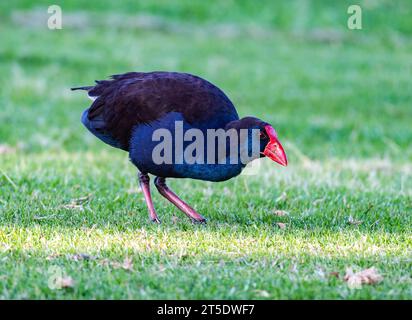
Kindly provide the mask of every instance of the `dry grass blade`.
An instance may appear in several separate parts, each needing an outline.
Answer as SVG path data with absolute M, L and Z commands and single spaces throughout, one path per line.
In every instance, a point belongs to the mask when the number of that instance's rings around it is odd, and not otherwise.
M 264 290 L 254 290 L 254 292 L 255 292 L 257 296 L 264 298 L 268 298 L 270 297 L 270 293 L 268 291 Z
M 289 215 L 289 212 L 282 210 L 276 210 L 272 213 L 275 213 L 273 214 L 280 217 L 287 216 Z
M 172 224 L 177 224 L 177 223 L 179 220 L 179 218 L 175 215 L 173 215 L 171 219 L 172 220 Z
M 83 197 L 77 198 L 71 200 L 70 203 L 60 206 L 60 208 L 69 209 L 71 209 L 83 211 L 84 209 L 83 205 L 89 203 L 92 198 L 93 194 L 89 194 Z
M 358 220 L 354 218 L 351 216 L 349 216 L 348 221 L 349 224 L 354 225 L 359 225 L 363 222 L 362 220 Z
M 1 168 L 0 171 L 0 172 L 5 178 L 12 186 L 16 191 L 18 188 L 17 186 L 13 181 L 7 174 L 8 173 L 4 172 Z
M 275 201 L 276 203 L 285 201 L 287 199 L 287 195 L 286 192 L 283 192 Z
M 71 203 L 74 203 L 80 205 L 80 204 L 84 204 L 90 202 L 90 201 L 92 198 L 93 194 L 89 194 L 87 195 L 79 198 L 73 199 L 72 199 Z

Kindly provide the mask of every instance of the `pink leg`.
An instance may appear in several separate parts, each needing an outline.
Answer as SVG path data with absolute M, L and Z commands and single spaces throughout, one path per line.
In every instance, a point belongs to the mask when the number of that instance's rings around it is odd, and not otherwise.
M 206 223 L 206 219 L 198 213 L 191 207 L 185 202 L 178 197 L 174 192 L 170 190 L 166 184 L 165 178 L 159 177 L 155 177 L 155 184 L 160 194 L 170 201 L 179 209 L 183 212 L 194 222 Z
M 155 210 L 153 204 L 150 191 L 150 179 L 148 175 L 146 174 L 139 173 L 138 175 L 139 183 L 143 192 L 147 206 L 148 208 L 151 221 L 158 223 L 161 223 L 160 219 L 159 219 Z

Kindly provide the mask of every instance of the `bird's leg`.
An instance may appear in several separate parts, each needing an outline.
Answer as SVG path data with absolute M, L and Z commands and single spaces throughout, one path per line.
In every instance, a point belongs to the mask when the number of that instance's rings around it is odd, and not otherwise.
M 149 211 L 149 215 L 152 222 L 160 223 L 161 222 L 157 215 L 157 214 L 154 208 L 151 196 L 150 189 L 150 179 L 148 175 L 139 172 L 138 177 L 139 183 L 144 195 L 145 200 Z
M 191 207 L 185 202 L 178 197 L 172 190 L 170 190 L 166 184 L 166 179 L 162 177 L 155 177 L 155 185 L 158 189 L 159 193 L 175 205 L 179 209 L 187 215 L 191 220 L 195 222 L 206 223 L 206 219 L 198 213 Z

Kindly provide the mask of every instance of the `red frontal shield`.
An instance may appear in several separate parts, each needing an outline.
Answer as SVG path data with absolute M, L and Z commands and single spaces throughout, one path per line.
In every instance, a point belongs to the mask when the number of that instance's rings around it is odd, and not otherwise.
M 267 144 L 263 153 L 265 156 L 278 163 L 283 166 L 287 166 L 288 163 L 286 154 L 283 147 L 277 137 L 277 134 L 275 130 L 272 126 L 268 125 L 265 128 L 267 134 L 270 140 L 268 144 Z

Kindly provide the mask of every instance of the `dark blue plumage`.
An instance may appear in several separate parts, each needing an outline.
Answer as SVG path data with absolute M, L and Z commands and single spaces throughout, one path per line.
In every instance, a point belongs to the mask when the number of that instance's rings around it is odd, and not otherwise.
M 288 162 L 274 130 L 267 122 L 251 117 L 240 119 L 232 102 L 218 87 L 199 77 L 185 73 L 169 72 L 133 72 L 112 76 L 111 80 L 97 81 L 95 86 L 80 87 L 75 89 L 86 90 L 94 102 L 82 115 L 82 122 L 89 131 L 104 142 L 112 146 L 129 152 L 130 161 L 140 170 L 139 180 L 142 187 L 152 220 L 159 222 L 151 200 L 148 173 L 157 176 L 155 184 L 160 193 L 195 221 L 204 221 L 203 217 L 174 194 L 165 184 L 165 177 L 190 178 L 211 181 L 223 181 L 238 175 L 246 164 L 240 161 L 241 148 L 245 148 L 249 154 L 255 141 L 258 145 L 260 157 L 266 156 L 284 165 Z M 174 141 L 177 136 L 175 129 L 177 121 L 182 124 L 184 133 L 191 129 L 198 129 L 206 138 L 208 129 L 222 129 L 226 131 L 231 129 L 239 133 L 241 129 L 248 129 L 247 145 L 243 145 L 239 137 L 237 153 L 238 161 L 234 163 L 216 158 L 215 164 L 199 161 L 190 164 L 184 156 L 183 152 L 192 141 L 185 141 L 181 152 Z M 169 163 L 157 163 L 153 158 L 153 151 L 160 142 L 153 139 L 154 132 L 159 129 L 168 129 L 172 138 L 171 148 L 173 161 Z M 229 152 L 230 140 L 226 138 L 223 142 L 223 148 Z M 252 136 L 252 129 L 257 129 L 261 136 Z M 205 155 L 208 151 L 205 144 L 203 150 Z
M 245 165 L 238 161 L 238 164 L 230 164 L 228 160 L 225 164 L 218 164 L 217 156 L 214 164 L 200 163 L 188 164 L 185 158 L 179 155 L 177 160 L 175 152 L 172 153 L 172 160 L 173 164 L 159 164 L 154 163 L 152 153 L 154 148 L 160 142 L 152 140 L 153 132 L 159 129 L 166 129 L 170 131 L 173 137 L 171 150 L 175 151 L 175 125 L 176 121 L 181 121 L 184 123 L 183 128 L 183 134 L 188 130 L 195 128 L 202 132 L 204 137 L 208 136 L 205 130 L 213 128 L 219 128 L 219 126 L 225 126 L 235 117 L 216 118 L 214 123 L 208 122 L 194 122 L 190 124 L 186 122 L 183 114 L 176 112 L 171 112 L 148 125 L 142 124 L 136 126 L 133 131 L 131 139 L 129 152 L 131 160 L 141 172 L 147 172 L 160 177 L 188 178 L 212 181 L 221 181 L 229 179 L 239 174 Z M 184 141 L 182 150 L 186 150 L 187 146 L 193 141 Z M 203 155 L 207 155 L 207 145 L 205 142 L 203 151 Z M 182 162 L 180 165 L 178 159 Z

